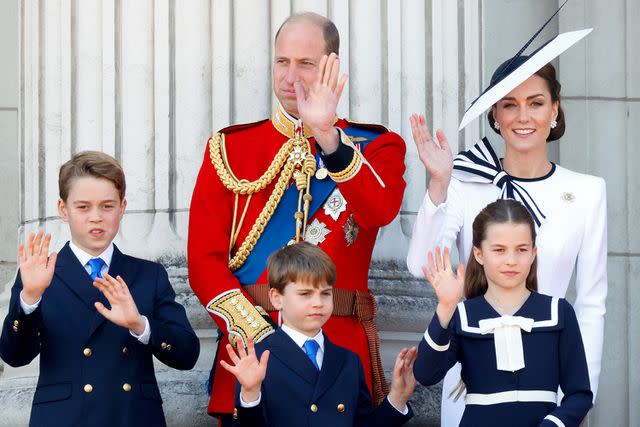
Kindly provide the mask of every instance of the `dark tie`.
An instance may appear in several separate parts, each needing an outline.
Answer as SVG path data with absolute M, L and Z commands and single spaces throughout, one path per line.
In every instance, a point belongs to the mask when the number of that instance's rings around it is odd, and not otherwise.
M 320 370 L 318 363 L 316 358 L 319 347 L 319 344 L 314 340 L 309 339 L 311 340 L 307 340 L 304 344 L 304 348 L 307 355 L 313 364 L 316 368 L 316 369 Z
M 93 258 L 89 260 L 87 264 L 89 265 L 91 269 L 90 274 L 92 280 L 95 280 L 97 278 L 102 278 L 101 270 L 105 263 L 101 258 Z

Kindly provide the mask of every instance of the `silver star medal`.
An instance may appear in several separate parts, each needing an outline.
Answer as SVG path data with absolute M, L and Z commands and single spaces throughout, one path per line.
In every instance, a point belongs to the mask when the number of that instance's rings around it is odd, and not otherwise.
M 331 194 L 326 201 L 323 207 L 325 214 L 332 217 L 336 222 L 342 212 L 346 211 L 347 202 L 337 187 Z
M 325 240 L 326 236 L 331 232 L 324 223 L 321 223 L 316 217 L 312 223 L 308 225 L 305 233 L 304 240 L 312 244 L 317 245 Z

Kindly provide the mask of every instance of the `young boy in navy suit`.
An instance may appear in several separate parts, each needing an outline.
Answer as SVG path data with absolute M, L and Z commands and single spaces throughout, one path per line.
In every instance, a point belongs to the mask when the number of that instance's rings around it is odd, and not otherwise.
M 249 337 L 246 350 L 239 344 L 237 355 L 229 344 L 226 348 L 234 365 L 221 361 L 222 366 L 236 376 L 240 385 L 236 399 L 235 426 L 268 426 L 273 427 L 297 425 L 338 427 L 343 426 L 400 426 L 412 417 L 412 412 L 406 404 L 416 385 L 412 370 L 417 348 L 402 350 L 396 359 L 390 394 L 375 410 L 372 406 L 371 397 L 365 381 L 362 363 L 356 354 L 331 342 L 321 329 L 333 311 L 332 287 L 336 277 L 335 267 L 329 256 L 316 246 L 303 242 L 287 246 L 275 253 L 269 258 L 268 275 L 270 287 L 270 300 L 281 316 L 284 324 L 277 331 L 255 346 Z
M 12 290 L 9 309 L 0 338 L 0 355 L 5 362 L 14 367 L 26 365 L 40 354 L 40 372 L 32 406 L 30 426 L 165 426 L 161 395 L 154 375 L 153 356 L 173 368 L 187 370 L 194 366 L 199 354 L 199 341 L 188 321 L 184 308 L 177 303 L 165 269 L 159 264 L 122 254 L 113 243 L 126 207 L 124 173 L 117 161 L 106 154 L 88 151 L 77 154 L 60 168 L 58 209 L 61 218 L 70 225 L 71 239 L 58 254 L 48 252 L 51 236 L 31 233 L 25 245 L 21 244 L 18 251 L 19 272 Z

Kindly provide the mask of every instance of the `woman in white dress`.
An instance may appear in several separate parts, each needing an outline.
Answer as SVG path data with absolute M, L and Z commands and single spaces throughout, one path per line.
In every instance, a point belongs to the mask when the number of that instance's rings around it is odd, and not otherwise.
M 407 259 L 409 271 L 418 278 L 422 276 L 421 267 L 427 263 L 427 252 L 436 248 L 457 246 L 461 262 L 465 262 L 472 249 L 472 223 L 477 214 L 488 204 L 500 198 L 514 198 L 521 201 L 530 211 L 538 227 L 538 276 L 541 293 L 563 298 L 575 271 L 576 300 L 574 306 L 584 342 L 591 386 L 595 398 L 600 370 L 604 327 L 605 302 L 607 291 L 607 234 L 605 181 L 601 178 L 571 171 L 551 162 L 547 156 L 546 143 L 561 138 L 565 129 L 564 115 L 560 101 L 560 87 L 553 65 L 547 64 L 537 70 L 532 70 L 528 78 L 498 99 L 490 108 L 488 119 L 491 127 L 505 142 L 506 152 L 503 159 L 499 159 L 485 138 L 471 150 L 461 153 L 453 160 L 444 133 L 437 131 L 437 143 L 430 135 L 423 116 L 411 116 L 411 127 L 420 158 L 430 175 L 428 190 L 416 218 Z M 454 402 L 454 396 L 449 396 L 459 383 L 460 372 L 459 365 L 448 372 L 443 384 L 441 426 L 458 426 L 464 407 L 463 398 Z M 530 57 L 518 55 L 500 66 L 492 79 L 492 85 L 517 69 L 521 70 Z

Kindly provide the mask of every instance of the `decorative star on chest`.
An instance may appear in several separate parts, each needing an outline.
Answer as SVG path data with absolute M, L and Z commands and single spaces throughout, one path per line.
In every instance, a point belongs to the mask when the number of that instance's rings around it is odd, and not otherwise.
M 302 165 L 305 158 L 305 152 L 302 147 L 298 146 L 295 146 L 289 156 L 289 159 L 294 162 L 294 164 L 298 165 Z
M 305 233 L 304 240 L 312 244 L 317 245 L 325 240 L 327 235 L 331 232 L 324 223 L 320 222 L 316 217 L 312 223 L 308 225 Z
M 327 199 L 323 207 L 325 214 L 332 217 L 336 222 L 342 212 L 346 211 L 347 201 L 342 195 L 338 188 L 336 188 Z

